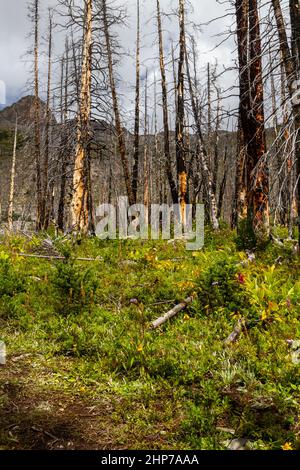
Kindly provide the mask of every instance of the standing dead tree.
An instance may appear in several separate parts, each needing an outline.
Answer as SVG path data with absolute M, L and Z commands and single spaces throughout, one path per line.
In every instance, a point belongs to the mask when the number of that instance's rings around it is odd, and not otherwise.
M 121 120 L 118 100 L 115 81 L 111 40 L 109 30 L 109 26 L 107 10 L 107 4 L 106 0 L 102 0 L 102 6 L 103 22 L 105 41 L 106 45 L 110 84 L 113 103 L 114 114 L 115 118 L 115 124 L 117 136 L 119 151 L 122 163 L 128 199 L 130 205 L 133 205 L 135 201 L 134 195 L 130 178 L 129 162 L 128 162 L 125 139 L 124 130 L 121 124 Z
M 162 98 L 163 116 L 164 138 L 164 150 L 165 164 L 166 172 L 171 194 L 172 200 L 174 204 L 178 203 L 178 195 L 177 186 L 173 176 L 172 167 L 171 153 L 170 148 L 170 133 L 169 124 L 168 97 L 166 75 L 164 52 L 163 36 L 162 29 L 161 11 L 160 6 L 160 2 L 161 1 L 157 0 L 157 26 L 158 30 L 159 52 L 161 78 Z
M 247 223 L 247 231 L 251 231 L 251 237 L 259 243 L 269 240 L 269 190 L 268 169 L 266 159 L 266 142 L 264 108 L 264 92 L 262 72 L 262 54 L 260 28 L 260 23 L 257 0 L 236 0 L 237 37 L 239 62 L 240 90 L 239 121 L 240 130 L 239 135 L 241 142 L 239 149 L 237 172 L 237 211 L 240 230 L 245 230 L 244 224 Z
M 290 48 L 288 38 L 280 2 L 279 0 L 272 0 L 273 9 L 275 15 L 282 58 L 283 64 L 284 65 L 289 97 L 291 101 L 294 125 L 295 139 L 295 153 L 297 177 L 297 184 L 296 191 L 298 207 L 298 216 L 300 213 L 300 102 L 299 98 L 295 96 L 297 81 L 299 77 L 299 65 L 300 43 L 300 27 L 299 25 L 300 19 L 299 0 L 290 0 L 290 14 L 292 30 L 292 44 Z M 299 234 L 299 247 L 300 245 L 300 216 L 298 224 Z
M 15 185 L 16 165 L 17 144 L 18 132 L 18 117 L 16 116 L 15 128 L 14 139 L 13 151 L 12 162 L 11 170 L 10 187 L 9 201 L 8 208 L 8 231 L 11 232 L 13 227 L 13 220 L 14 198 Z
M 89 187 L 88 182 L 89 164 L 89 131 L 91 107 L 91 65 L 92 55 L 91 51 L 92 41 L 92 23 L 93 19 L 92 0 L 86 0 L 85 7 L 85 14 L 82 63 L 81 80 L 80 98 L 78 116 L 77 141 L 76 145 L 75 164 L 73 179 L 73 194 L 71 206 L 71 224 L 72 230 L 87 234 L 90 228 L 90 212 L 92 208 L 89 207 Z
M 49 184 L 49 168 L 50 146 L 50 136 L 52 119 L 51 102 L 51 89 L 52 59 L 53 37 L 53 12 L 49 9 L 49 24 L 48 47 L 48 62 L 47 85 L 47 94 L 46 113 L 45 144 L 45 148 L 43 166 L 43 183 L 42 206 L 42 213 L 46 215 L 44 215 L 43 225 L 43 229 L 47 229 L 49 227 L 50 219 L 52 211 L 52 198 L 54 187 L 54 178 L 50 179 L 51 184 Z
M 136 52 L 136 79 L 135 102 L 135 112 L 134 135 L 134 161 L 132 177 L 132 190 L 135 203 L 137 202 L 138 177 L 139 171 L 139 138 L 140 116 L 140 2 L 141 1 L 137 0 L 137 29 Z
M 199 113 L 199 105 L 193 85 L 189 64 L 189 60 L 186 45 L 185 43 L 185 53 L 186 71 L 189 89 L 191 104 L 192 111 L 194 119 L 197 135 L 197 152 L 199 157 L 204 178 L 205 178 L 209 205 L 210 221 L 214 230 L 219 230 L 218 210 L 217 207 L 216 196 L 214 192 L 212 173 L 209 167 L 207 149 L 206 151 L 201 125 Z
M 39 86 L 39 7 L 40 5 L 39 0 L 35 0 L 30 7 L 32 14 L 32 19 L 34 23 L 34 151 L 36 170 L 36 229 L 39 230 L 43 227 L 44 215 L 42 204 L 42 184 L 41 161 L 41 154 L 40 117 L 40 109 Z
M 184 92 L 184 73 L 185 47 L 185 7 L 184 0 L 179 0 L 179 27 L 180 31 L 179 46 L 180 50 L 179 54 L 178 67 L 177 101 L 176 112 L 177 110 L 176 119 L 176 158 L 178 179 L 179 195 L 179 199 L 181 210 L 181 219 L 183 223 L 185 223 L 187 196 L 187 173 L 185 157 L 184 132 L 184 119 L 185 115 Z

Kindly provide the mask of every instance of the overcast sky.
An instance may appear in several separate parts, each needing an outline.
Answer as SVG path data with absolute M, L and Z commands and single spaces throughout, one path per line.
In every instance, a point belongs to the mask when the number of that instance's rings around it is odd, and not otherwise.
M 0 79 L 6 83 L 7 93 L 7 104 L 10 104 L 22 96 L 29 93 L 31 76 L 30 69 L 30 61 L 26 55 L 26 51 L 31 47 L 31 41 L 28 35 L 30 28 L 27 11 L 27 0 L 0 0 L 1 9 L 0 26 Z M 197 40 L 199 54 L 199 69 L 203 71 L 208 61 L 212 63 L 217 59 L 221 69 L 228 66 L 232 66 L 235 59 L 235 47 L 233 39 L 213 50 L 215 46 L 221 41 L 222 37 L 215 37 L 220 33 L 226 33 L 234 18 L 228 16 L 218 21 L 202 27 L 202 32 L 198 35 Z M 131 86 L 134 82 L 134 55 L 136 11 L 136 0 L 129 0 L 122 2 L 126 5 L 128 13 L 128 24 L 119 30 L 122 47 L 132 53 L 132 57 L 123 61 L 121 75 L 125 80 L 121 90 L 127 106 L 131 107 L 133 95 L 131 91 Z M 155 0 L 141 0 L 141 16 L 143 36 L 142 40 L 143 44 L 142 55 L 143 62 L 142 71 L 147 65 L 150 75 L 158 72 L 158 63 L 154 58 L 157 54 L 157 46 L 153 44 L 156 25 L 154 16 L 156 4 Z M 227 7 L 219 4 L 216 0 L 189 0 L 195 12 L 189 14 L 189 19 L 196 23 L 204 24 L 213 19 L 225 15 Z M 178 39 L 178 29 L 177 22 L 164 19 L 164 35 L 166 49 L 172 40 L 176 43 Z M 48 7 L 56 5 L 56 0 L 40 0 L 42 16 L 41 32 L 46 30 L 46 13 Z M 178 0 L 161 0 L 162 11 L 169 12 L 177 6 Z M 227 74 L 221 80 L 221 86 L 225 89 L 229 87 L 235 79 L 234 74 Z M 57 34 L 55 38 L 55 54 L 59 54 L 63 43 L 62 34 Z

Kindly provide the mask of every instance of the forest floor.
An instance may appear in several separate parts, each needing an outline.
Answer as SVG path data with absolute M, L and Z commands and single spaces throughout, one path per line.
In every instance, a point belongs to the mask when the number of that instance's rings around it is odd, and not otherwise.
M 0 366 L 0 449 L 227 449 L 232 439 L 246 438 L 249 449 L 300 449 L 300 352 L 289 347 L 288 340 L 300 340 L 300 261 L 289 242 L 280 248 L 271 244 L 249 258 L 249 253 L 237 247 L 235 234 L 227 229 L 215 235 L 207 230 L 204 249 L 198 252 L 187 252 L 183 242 L 147 241 L 101 241 L 95 238 L 75 242 L 63 237 L 46 244 L 41 237 L 10 236 L 0 239 L 0 340 L 5 342 L 7 350 L 7 364 Z M 150 329 L 151 322 L 191 294 L 197 297 L 191 305 L 157 330 Z M 236 342 L 225 346 L 224 341 L 243 317 L 248 324 Z M 23 257 L 21 253 L 44 253 L 52 250 L 66 257 L 65 261 Z M 77 261 L 77 257 L 97 258 L 95 262 Z

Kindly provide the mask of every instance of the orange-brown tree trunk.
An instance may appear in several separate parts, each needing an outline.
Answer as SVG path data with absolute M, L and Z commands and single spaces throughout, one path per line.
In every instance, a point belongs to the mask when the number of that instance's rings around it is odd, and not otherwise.
M 89 193 L 90 189 L 88 183 L 89 173 L 89 130 L 91 107 L 91 65 L 92 29 L 92 0 L 86 0 L 83 51 L 81 79 L 80 101 L 79 106 L 76 150 L 75 159 L 75 165 L 73 177 L 73 195 L 71 205 L 71 226 L 73 231 L 87 234 L 89 230 Z
M 176 120 L 176 158 L 178 179 L 179 197 L 179 201 L 181 209 L 181 219 L 184 224 L 186 219 L 187 189 L 187 173 L 185 157 L 184 134 L 184 69 L 185 47 L 185 7 L 184 0 L 179 0 L 179 26 L 180 30 L 179 47 L 180 48 L 178 66 L 177 102 L 176 111 L 177 111 Z

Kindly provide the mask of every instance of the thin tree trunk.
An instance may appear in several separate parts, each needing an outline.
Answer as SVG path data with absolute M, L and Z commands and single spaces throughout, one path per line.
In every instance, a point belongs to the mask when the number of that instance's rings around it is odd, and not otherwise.
M 148 138 L 148 90 L 147 92 L 148 84 L 148 77 L 147 72 L 146 70 L 145 89 L 145 110 L 144 133 L 144 191 L 143 202 L 148 211 L 149 205 L 149 171 Z
M 163 40 L 162 27 L 160 7 L 160 0 L 157 0 L 157 18 L 158 32 L 159 46 L 160 66 L 161 78 L 163 109 L 164 142 L 164 150 L 166 170 L 167 177 L 169 184 L 173 203 L 178 203 L 178 194 L 175 181 L 173 176 L 171 160 L 170 143 L 169 121 L 168 112 L 168 100 L 167 91 L 166 76 L 164 55 Z
M 260 24 L 257 0 L 251 0 L 249 10 L 250 73 L 251 93 L 251 115 L 249 121 L 251 134 L 248 146 L 248 150 L 247 171 L 250 178 L 250 187 L 248 193 L 248 218 L 252 225 L 254 234 L 257 242 L 262 243 L 268 240 L 270 236 L 269 203 L 269 179 L 267 162 L 265 161 L 266 149 L 265 116 L 264 118 L 264 93 L 262 69 L 262 54 L 260 28 Z
M 239 64 L 240 88 L 239 115 L 238 134 L 237 168 L 236 183 L 236 220 L 234 221 L 239 230 L 244 222 L 247 218 L 247 187 L 249 183 L 247 180 L 246 167 L 248 148 L 248 121 L 250 110 L 250 86 L 248 49 L 249 51 L 249 28 L 248 21 L 249 11 L 248 0 L 236 0 L 237 37 Z
M 184 69 L 185 47 L 185 9 L 184 0 L 179 0 L 179 21 L 180 37 L 179 41 L 180 49 L 178 65 L 177 104 L 176 127 L 176 158 L 178 179 L 179 195 L 179 199 L 181 210 L 181 219 L 184 224 L 186 220 L 187 188 L 187 173 L 185 157 L 184 136 Z
M 211 101 L 212 97 L 211 86 L 211 76 L 210 63 L 208 63 L 207 66 L 207 147 L 208 159 L 209 169 L 213 169 L 212 147 L 212 105 Z M 214 182 L 213 180 L 214 188 L 215 193 L 216 191 L 215 180 Z
M 217 104 L 216 117 L 214 133 L 214 143 L 213 147 L 211 143 L 211 147 L 215 148 L 214 149 L 213 156 L 214 161 L 213 164 L 213 177 L 214 191 L 216 195 L 217 193 L 218 184 L 219 166 L 219 130 L 221 122 L 221 118 L 220 116 L 221 110 L 221 106 L 220 91 L 217 87 L 216 91 L 217 95 Z
M 185 48 L 186 70 L 189 87 L 192 110 L 197 131 L 198 137 L 199 157 L 200 157 L 203 174 L 206 180 L 207 188 L 207 192 L 209 201 L 210 215 L 210 219 L 212 226 L 214 230 L 219 230 L 219 223 L 217 215 L 217 207 L 216 198 L 215 194 L 213 190 L 213 185 L 211 172 L 208 165 L 208 157 L 207 152 L 205 148 L 197 106 L 197 101 L 195 97 L 189 67 L 188 56 Z
M 300 7 L 299 0 L 290 0 L 290 10 L 292 33 L 292 49 L 295 55 L 294 59 L 295 79 L 295 83 L 291 85 L 293 86 L 297 85 L 297 90 L 299 93 L 299 82 L 296 81 L 299 77 L 300 73 L 299 69 L 300 63 Z M 296 134 L 295 143 L 296 174 L 297 179 L 296 194 L 298 213 L 298 242 L 299 254 L 300 252 L 300 107 L 299 94 L 296 99 L 292 99 L 293 107 L 294 121 L 294 125 Z
M 123 168 L 124 175 L 127 194 L 129 200 L 129 204 L 132 205 L 135 203 L 135 200 L 131 184 L 129 167 L 126 150 L 126 145 L 125 140 L 124 131 L 121 124 L 121 120 L 120 116 L 118 99 L 116 89 L 114 74 L 113 63 L 113 59 L 111 47 L 111 41 L 109 31 L 106 0 L 102 0 L 104 33 L 108 58 L 109 77 L 112 96 L 114 113 L 115 117 L 115 124 L 118 142 L 119 151 Z
M 135 115 L 134 138 L 134 161 L 132 177 L 132 190 L 135 203 L 137 202 L 138 177 L 139 173 L 139 138 L 140 116 L 140 2 L 141 1 L 137 0 L 137 31 L 136 54 L 136 81 L 135 104 Z
M 43 223 L 43 229 L 47 229 L 49 226 L 51 210 L 51 198 L 54 186 L 54 178 L 51 179 L 51 183 L 49 186 L 49 165 L 50 143 L 50 136 L 51 118 L 52 116 L 50 102 L 51 104 L 51 84 L 52 62 L 52 36 L 53 24 L 52 13 L 49 9 L 49 32 L 48 55 L 48 67 L 47 90 L 47 101 L 46 118 L 45 141 L 45 153 L 43 165 L 43 191 L 42 210 L 45 215 Z
M 35 0 L 34 7 L 34 21 L 35 25 L 34 28 L 35 29 L 34 36 L 34 86 L 35 90 L 34 109 L 34 137 L 36 173 L 37 204 L 37 208 L 36 225 L 37 230 L 41 229 L 43 225 L 43 219 L 44 215 L 42 212 L 42 186 L 41 163 L 41 153 L 40 130 L 40 110 L 39 87 L 39 0 Z
M 297 84 L 298 73 L 298 64 L 300 49 L 300 15 L 299 0 L 290 0 L 290 11 L 292 31 L 292 49 L 298 58 L 293 57 L 290 49 L 281 6 L 279 0 L 272 0 L 272 3 L 276 20 L 282 58 L 285 69 L 288 90 L 290 99 L 291 99 L 294 122 L 294 130 L 296 134 L 295 145 L 295 152 L 297 179 L 296 195 L 298 208 L 298 232 L 299 252 L 300 250 L 300 176 L 300 104 L 299 99 L 294 97 L 295 89 L 295 84 Z
M 11 232 L 13 227 L 13 218 L 14 198 L 15 178 L 16 170 L 15 172 L 16 164 L 17 140 L 18 126 L 18 119 L 16 116 L 15 129 L 14 140 L 13 153 L 11 170 L 10 187 L 9 203 L 8 208 L 8 231 Z
M 69 127 L 67 122 L 68 110 L 68 91 L 69 69 L 69 48 L 68 41 L 66 38 L 65 53 L 65 58 L 62 59 L 61 66 L 61 120 L 63 128 L 62 132 L 60 154 L 61 166 L 60 189 L 57 224 L 58 228 L 63 231 L 65 227 L 65 197 L 66 193 L 67 171 L 69 157 L 68 154 L 69 150 L 68 135 Z

